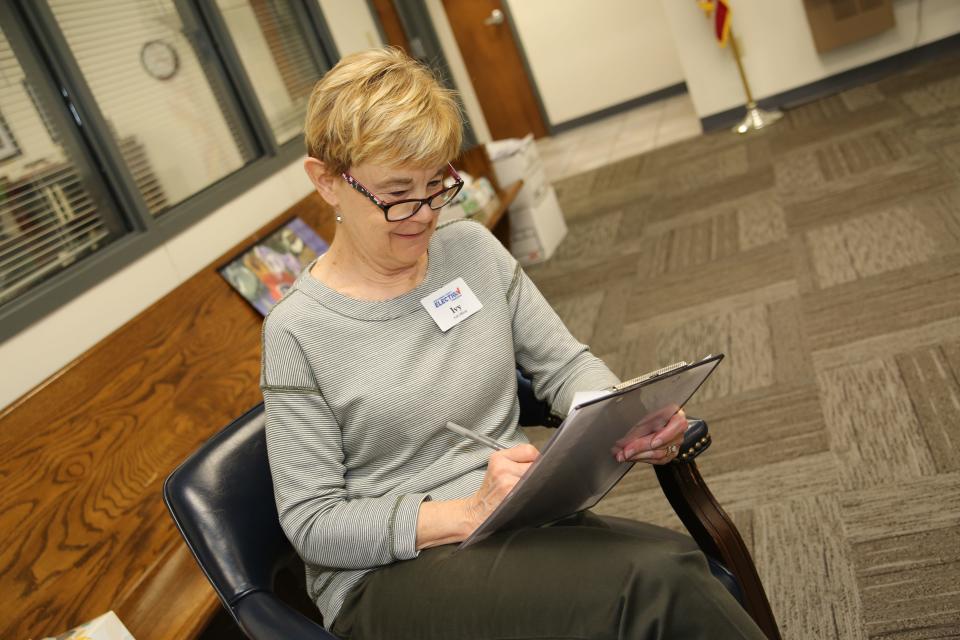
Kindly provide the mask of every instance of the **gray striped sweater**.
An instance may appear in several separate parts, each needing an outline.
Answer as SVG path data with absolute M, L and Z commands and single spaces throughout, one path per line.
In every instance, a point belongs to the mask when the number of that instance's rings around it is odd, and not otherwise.
M 536 395 L 564 414 L 576 391 L 609 387 L 618 379 L 572 335 L 505 248 L 481 225 L 465 221 L 438 227 L 429 245 L 429 264 L 424 281 L 410 293 L 387 301 L 360 301 L 337 293 L 305 272 L 264 321 L 261 383 L 266 409 L 266 436 L 280 523 L 307 568 L 307 587 L 329 628 L 350 589 L 371 569 L 417 556 L 414 539 L 420 502 L 467 497 L 480 487 L 490 450 L 444 429 L 446 420 L 457 422 L 513 446 L 527 441 L 518 425 L 515 370 L 517 364 L 532 376 Z M 483 305 L 482 309 L 443 333 L 421 305 L 420 299 L 461 276 Z

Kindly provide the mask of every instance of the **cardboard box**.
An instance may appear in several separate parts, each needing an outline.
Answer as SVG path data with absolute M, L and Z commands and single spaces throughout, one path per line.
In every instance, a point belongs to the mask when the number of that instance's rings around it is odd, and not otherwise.
M 134 640 L 134 638 L 112 610 L 104 614 L 65 633 L 52 638 L 47 638 L 44 640 Z
M 879 34 L 895 26 L 892 0 L 805 0 L 804 5 L 816 49 L 820 53 Z
M 524 186 L 518 194 L 514 202 L 518 207 L 530 207 L 540 202 L 550 186 L 532 134 L 522 139 L 511 139 L 491 142 L 486 145 L 499 186 L 503 189 L 518 180 L 524 180 Z
M 524 266 L 541 262 L 551 257 L 567 233 L 567 226 L 554 189 L 548 186 L 544 197 L 532 207 L 522 207 L 510 206 L 510 250 L 519 263 Z
M 542 167 L 529 179 L 524 178 L 525 182 L 523 187 L 514 199 L 514 204 L 519 207 L 532 207 L 543 200 L 547 196 L 547 192 L 552 188 L 548 180 Z

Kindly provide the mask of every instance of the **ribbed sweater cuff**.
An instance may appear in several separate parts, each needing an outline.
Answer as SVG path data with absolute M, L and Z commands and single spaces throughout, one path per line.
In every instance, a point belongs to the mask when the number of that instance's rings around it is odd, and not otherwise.
M 422 502 L 429 498 L 429 494 L 405 494 L 398 499 L 391 519 L 392 527 L 392 547 L 395 560 L 405 560 L 417 557 L 419 553 L 416 549 L 416 531 L 419 509 Z

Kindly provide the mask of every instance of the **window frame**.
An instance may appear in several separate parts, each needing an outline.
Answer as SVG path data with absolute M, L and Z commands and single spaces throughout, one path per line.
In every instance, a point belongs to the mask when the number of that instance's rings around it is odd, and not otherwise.
M 173 0 L 188 28 L 195 27 L 202 46 L 209 46 L 215 58 L 215 70 L 228 93 L 229 107 L 242 125 L 241 132 L 257 155 L 250 162 L 154 217 L 148 209 L 114 139 L 47 0 L 0 0 L 0 25 L 21 67 L 44 100 L 51 100 L 50 116 L 62 129 L 63 143 L 71 157 L 86 163 L 84 174 L 92 174 L 96 181 L 92 195 L 109 227 L 121 229 L 121 235 L 99 250 L 0 305 L 0 342 L 7 341 L 34 323 L 105 280 L 304 155 L 303 141 L 298 137 L 278 145 L 237 52 L 215 0 Z M 315 39 L 308 38 L 310 52 L 321 73 L 332 67 L 340 57 L 317 0 L 288 0 Z

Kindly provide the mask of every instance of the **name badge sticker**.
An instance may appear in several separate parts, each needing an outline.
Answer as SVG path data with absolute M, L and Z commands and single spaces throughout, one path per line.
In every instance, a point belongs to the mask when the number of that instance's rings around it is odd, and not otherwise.
M 422 299 L 421 303 L 436 323 L 440 330 L 444 332 L 461 322 L 481 309 L 483 305 L 461 277 L 459 277 Z

